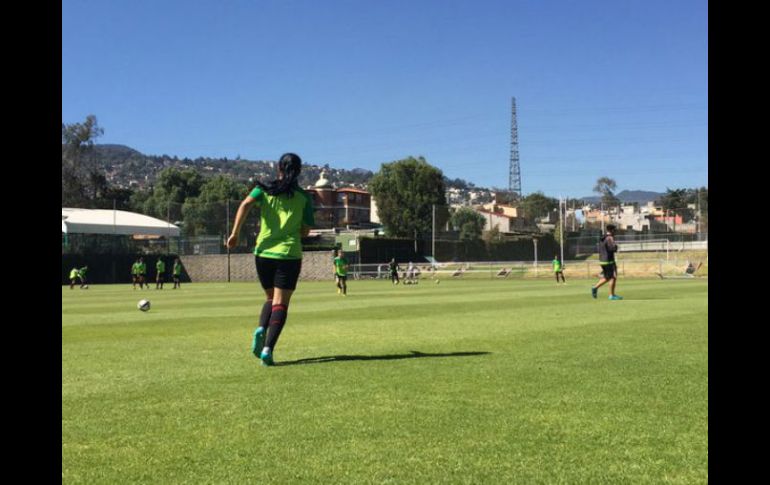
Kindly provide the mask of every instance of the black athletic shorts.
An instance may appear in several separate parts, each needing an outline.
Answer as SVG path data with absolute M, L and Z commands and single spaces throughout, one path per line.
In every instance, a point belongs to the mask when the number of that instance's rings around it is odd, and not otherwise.
M 277 288 L 282 289 L 295 290 L 301 269 L 301 259 L 291 260 L 283 260 L 264 258 L 257 256 L 255 257 L 257 274 L 263 289 Z
M 611 279 L 616 277 L 616 264 L 613 262 L 614 263 L 602 265 L 602 269 L 604 278 L 607 279 Z
M 347 276 L 348 275 L 341 276 L 343 275 L 335 275 L 338 280 L 342 282 L 346 282 Z

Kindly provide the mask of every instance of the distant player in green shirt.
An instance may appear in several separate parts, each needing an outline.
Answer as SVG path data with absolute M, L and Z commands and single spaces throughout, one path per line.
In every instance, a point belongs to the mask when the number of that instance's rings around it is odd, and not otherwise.
M 165 268 L 165 263 L 160 257 L 156 263 L 156 289 L 163 289 L 164 278 Z
M 559 277 L 561 276 L 562 282 L 566 283 L 563 272 L 563 268 L 562 263 L 558 255 L 555 256 L 552 262 L 553 266 L 553 270 L 555 275 L 557 284 L 559 283 Z
M 139 275 L 140 267 L 139 259 L 138 259 L 132 264 L 131 269 L 132 281 L 133 285 L 133 289 L 136 290 L 136 285 L 140 283 L 140 279 Z
M 344 256 L 342 250 L 337 250 L 337 256 L 333 262 L 338 295 L 339 293 L 346 297 L 347 287 L 346 283 L 347 275 L 348 261 Z
M 149 285 L 146 280 L 147 268 L 145 262 L 141 256 L 139 259 L 139 267 L 138 265 L 139 274 L 140 288 L 149 288 Z
M 310 228 L 314 223 L 314 212 L 311 196 L 299 187 L 297 180 L 301 171 L 301 158 L 295 154 L 286 152 L 277 163 L 278 177 L 267 184 L 258 181 L 256 186 L 242 202 L 236 214 L 232 233 L 225 244 L 231 249 L 236 246 L 241 228 L 252 206 L 260 207 L 260 230 L 254 250 L 257 274 L 266 296 L 259 319 L 259 326 L 254 332 L 252 342 L 252 353 L 260 358 L 263 365 L 274 366 L 273 351 L 286 321 L 289 302 L 294 291 L 300 274 L 302 259 L 302 238 L 308 235 Z
M 78 268 L 72 268 L 69 274 L 70 284 L 70 289 L 74 289 L 74 286 L 78 278 L 79 271 Z
M 174 285 L 173 289 L 181 288 L 180 280 L 182 268 L 181 262 L 179 258 L 176 258 L 173 265 L 172 274 Z
M 77 275 L 80 281 L 80 288 L 82 289 L 86 289 L 88 288 L 86 275 L 88 269 L 87 265 L 78 270 L 78 274 Z
M 133 284 L 133 288 L 136 289 L 137 282 L 142 290 L 144 287 L 146 271 L 146 265 L 143 261 L 143 258 L 140 257 L 132 266 L 131 270 L 132 274 Z

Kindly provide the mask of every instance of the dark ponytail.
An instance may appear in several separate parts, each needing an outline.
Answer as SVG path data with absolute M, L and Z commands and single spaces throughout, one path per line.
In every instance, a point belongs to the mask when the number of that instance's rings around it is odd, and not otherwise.
M 299 156 L 293 153 L 287 153 L 282 155 L 278 163 L 278 171 L 283 174 L 283 178 L 278 178 L 266 184 L 257 181 L 257 186 L 270 195 L 275 196 L 285 193 L 291 198 L 295 190 L 300 188 L 297 180 L 300 174 L 302 161 Z

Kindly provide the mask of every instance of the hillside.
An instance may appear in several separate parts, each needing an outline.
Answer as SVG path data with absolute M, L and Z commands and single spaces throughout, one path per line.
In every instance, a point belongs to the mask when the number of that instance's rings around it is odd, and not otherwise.
M 663 193 L 638 190 L 624 190 L 615 195 L 622 203 L 631 203 L 636 202 L 640 204 L 645 204 L 648 202 L 655 200 L 666 194 Z M 598 203 L 602 200 L 600 196 L 588 196 L 581 199 L 589 203 Z
M 120 187 L 145 188 L 153 183 L 158 173 L 167 167 L 194 168 L 206 175 L 226 174 L 243 181 L 258 178 L 262 179 L 274 176 L 274 161 L 200 157 L 192 159 L 166 155 L 146 155 L 125 145 L 105 144 L 95 146 L 88 156 L 104 168 L 106 178 L 110 183 Z M 327 179 L 339 186 L 363 187 L 373 175 L 371 171 L 358 168 L 350 170 L 332 168 L 328 166 L 304 165 L 300 181 L 301 186 L 313 185 L 318 179 L 324 167 L 327 171 Z

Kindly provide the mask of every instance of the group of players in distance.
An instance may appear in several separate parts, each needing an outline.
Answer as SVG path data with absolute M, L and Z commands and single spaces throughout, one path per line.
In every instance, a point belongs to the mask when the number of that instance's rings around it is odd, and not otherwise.
M 131 268 L 131 272 L 133 284 L 133 289 L 136 290 L 137 283 L 141 289 L 149 288 L 150 283 L 146 281 L 147 267 L 142 257 L 139 257 L 133 264 Z M 165 280 L 166 265 L 162 258 L 158 258 L 156 262 L 156 289 L 163 289 L 163 285 Z M 176 257 L 172 269 L 172 279 L 174 284 L 173 289 L 181 288 L 180 277 L 181 277 L 182 265 L 180 259 Z

